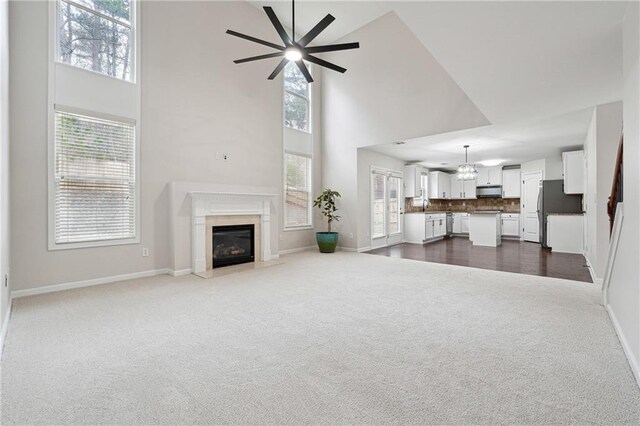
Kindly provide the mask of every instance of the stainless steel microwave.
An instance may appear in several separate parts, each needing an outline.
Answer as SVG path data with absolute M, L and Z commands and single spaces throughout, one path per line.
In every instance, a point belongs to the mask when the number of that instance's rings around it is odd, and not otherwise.
M 502 198 L 502 186 L 487 186 L 485 187 L 477 187 L 476 194 L 477 198 Z

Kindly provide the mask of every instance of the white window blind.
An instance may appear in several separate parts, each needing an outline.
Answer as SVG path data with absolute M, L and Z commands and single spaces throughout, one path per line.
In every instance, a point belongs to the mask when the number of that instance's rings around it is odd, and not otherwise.
M 288 153 L 285 153 L 285 207 L 284 222 L 285 228 L 291 228 L 307 226 L 311 226 L 311 214 L 312 208 L 311 201 L 311 157 Z
M 55 243 L 59 244 L 135 238 L 136 175 L 135 164 L 135 124 L 109 120 L 61 111 L 55 111 L 55 201 Z

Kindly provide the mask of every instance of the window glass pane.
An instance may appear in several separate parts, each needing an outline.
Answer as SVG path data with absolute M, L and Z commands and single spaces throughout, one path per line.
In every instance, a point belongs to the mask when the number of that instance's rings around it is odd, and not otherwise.
M 285 106 L 284 110 L 285 124 L 288 127 L 303 131 L 309 131 L 309 117 L 308 102 L 304 99 L 298 96 L 285 92 Z
M 287 153 L 285 156 L 285 227 L 307 226 L 311 225 L 311 184 L 310 179 L 311 159 L 307 157 Z
M 69 3 L 62 1 L 60 5 L 59 36 L 59 47 L 60 61 L 84 69 L 131 81 L 131 29 L 124 25 L 119 24 L 77 7 Z M 119 5 L 124 9 L 120 12 L 114 7 L 110 10 L 114 13 L 128 14 L 128 2 L 115 0 L 111 2 L 96 2 L 102 5 L 111 4 Z M 126 2 L 126 12 L 124 6 Z
M 57 111 L 55 115 L 56 122 L 55 135 L 55 243 L 65 243 L 135 238 L 135 129 L 133 125 L 83 116 Z
M 392 234 L 400 232 L 400 224 L 399 226 L 400 214 L 399 210 L 400 202 L 400 185 L 401 179 L 396 177 L 389 177 L 389 234 Z
M 130 22 L 130 7 L 131 3 L 130 0 L 74 0 L 72 1 L 91 9 L 99 12 L 103 14 L 128 23 Z M 65 0 L 62 0 L 62 5 L 64 8 Z
M 284 80 L 285 87 L 285 91 L 291 92 L 302 96 L 308 99 L 308 89 L 309 85 L 304 77 L 295 63 L 289 62 L 284 70 L 285 79 Z
M 373 194 L 372 217 L 372 237 L 374 238 L 386 235 L 385 228 L 385 183 L 386 177 L 381 174 L 374 173 L 372 176 L 372 190 Z

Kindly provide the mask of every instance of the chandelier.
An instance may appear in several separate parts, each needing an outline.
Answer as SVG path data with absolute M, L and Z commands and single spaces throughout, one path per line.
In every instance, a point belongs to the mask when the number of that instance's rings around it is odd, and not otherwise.
M 464 145 L 465 153 L 465 163 L 460 165 L 457 170 L 457 179 L 463 181 L 476 179 L 478 172 L 474 165 L 469 164 L 467 150 L 468 152 L 469 145 Z

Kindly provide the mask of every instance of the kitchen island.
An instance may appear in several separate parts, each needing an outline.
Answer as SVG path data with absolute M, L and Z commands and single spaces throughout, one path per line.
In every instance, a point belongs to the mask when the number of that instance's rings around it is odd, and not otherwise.
M 476 211 L 470 213 L 470 221 L 469 238 L 473 245 L 474 246 L 481 246 L 496 247 L 501 245 L 501 211 Z

